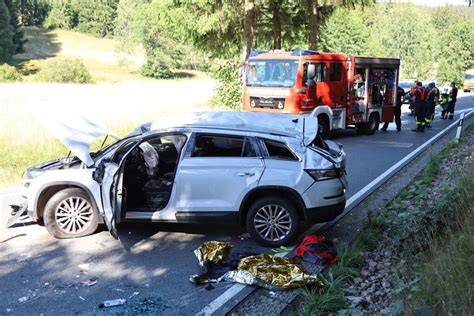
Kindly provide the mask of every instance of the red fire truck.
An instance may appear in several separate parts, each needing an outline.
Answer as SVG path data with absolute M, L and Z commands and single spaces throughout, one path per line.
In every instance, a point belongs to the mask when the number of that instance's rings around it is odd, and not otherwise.
M 253 111 L 298 114 L 305 113 L 316 116 L 323 134 L 328 135 L 332 130 L 345 128 L 349 125 L 355 126 L 358 133 L 365 134 L 373 134 L 378 128 L 380 122 L 391 122 L 393 118 L 400 61 L 399 59 L 352 56 L 336 53 L 320 53 L 316 51 L 299 49 L 291 51 L 253 51 L 246 62 L 245 67 L 243 85 L 242 106 L 244 110 Z

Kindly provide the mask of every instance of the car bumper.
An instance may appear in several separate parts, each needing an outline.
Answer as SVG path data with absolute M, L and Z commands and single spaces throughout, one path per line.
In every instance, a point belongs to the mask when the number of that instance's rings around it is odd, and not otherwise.
M 310 224 L 314 223 L 318 223 L 327 222 L 333 220 L 343 212 L 345 208 L 346 200 L 344 199 L 343 201 L 333 205 L 311 208 L 305 209 L 305 222 Z

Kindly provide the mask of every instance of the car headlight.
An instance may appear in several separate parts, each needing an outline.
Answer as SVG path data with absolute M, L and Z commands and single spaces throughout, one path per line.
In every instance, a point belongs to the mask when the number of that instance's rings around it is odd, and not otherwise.
M 22 178 L 25 179 L 34 179 L 38 177 L 39 176 L 44 173 L 44 170 L 32 168 L 28 168 L 23 174 Z
M 327 179 L 335 178 L 339 177 L 339 170 L 337 169 L 308 169 L 304 170 L 316 181 L 319 181 Z

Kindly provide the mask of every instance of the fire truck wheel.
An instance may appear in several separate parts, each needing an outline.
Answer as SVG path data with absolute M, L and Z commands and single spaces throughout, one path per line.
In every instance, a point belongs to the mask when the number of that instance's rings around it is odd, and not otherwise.
M 377 113 L 372 113 L 369 118 L 369 120 L 367 124 L 366 134 L 369 135 L 371 135 L 375 133 L 375 131 L 379 129 L 379 125 L 380 121 L 379 116 Z
M 326 116 L 320 115 L 318 117 L 318 127 L 319 131 L 324 138 L 326 138 L 330 137 L 329 121 Z

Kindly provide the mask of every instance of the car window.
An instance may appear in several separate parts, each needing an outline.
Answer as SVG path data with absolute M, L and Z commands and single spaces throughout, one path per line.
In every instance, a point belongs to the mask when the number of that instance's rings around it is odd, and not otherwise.
M 337 81 L 341 81 L 342 77 L 342 64 L 338 63 L 332 63 L 330 66 L 330 73 L 329 78 L 331 82 Z
M 249 138 L 245 137 L 216 135 L 209 135 L 201 134 L 196 136 L 195 144 L 191 156 L 194 157 L 256 157 L 256 152 Z
M 326 80 L 326 64 L 324 63 L 314 63 L 315 65 L 315 78 L 311 78 L 316 82 L 325 82 Z M 307 80 L 307 73 L 308 63 L 303 64 L 303 84 L 305 84 L 306 86 Z
M 268 157 L 281 159 L 294 160 L 298 160 L 298 159 L 288 147 L 283 143 L 271 140 L 263 140 L 265 146 L 267 150 L 268 156 Z

